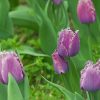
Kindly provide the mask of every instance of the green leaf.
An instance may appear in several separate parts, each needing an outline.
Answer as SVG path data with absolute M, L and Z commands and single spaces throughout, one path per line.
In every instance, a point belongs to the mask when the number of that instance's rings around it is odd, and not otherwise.
M 12 9 L 14 9 L 17 5 L 18 7 L 19 1 L 20 0 L 9 0 L 11 8 Z
M 73 100 L 84 100 L 84 99 L 81 95 L 76 92 L 75 93 L 75 99 Z
M 27 46 L 21 46 L 21 47 L 17 49 L 17 52 L 20 54 L 25 54 L 33 56 L 39 56 L 50 57 L 48 55 L 40 53 L 35 51 L 34 48 Z
M 7 86 L 0 83 L 0 100 L 7 100 Z
M 41 48 L 42 48 L 44 52 L 50 55 L 51 55 L 56 47 L 57 37 L 55 37 L 56 34 L 53 28 L 52 27 L 54 26 L 52 26 L 50 21 L 48 19 L 47 21 L 43 21 L 42 25 L 41 25 L 39 33 L 41 34 L 39 34 L 40 38 Z
M 45 12 L 40 6 L 36 0 L 32 1 L 34 0 L 29 0 L 29 4 L 33 9 L 37 15 L 37 17 L 38 15 L 41 20 L 41 22 L 39 22 L 40 27 L 39 34 L 40 39 L 41 47 L 45 53 L 49 54 L 50 56 L 56 47 L 57 37 L 57 36 L 56 32 L 52 23 Z
M 75 94 L 69 91 L 63 87 L 54 83 L 51 82 L 46 79 L 42 76 L 43 79 L 50 84 L 59 90 L 64 94 L 66 99 L 64 100 L 84 100 L 84 99 L 81 95 L 76 92 L 75 93 Z
M 99 6 L 100 1 L 98 0 L 92 0 L 94 4 L 96 12 L 96 22 L 95 23 L 91 25 L 91 29 L 92 33 L 95 35 L 95 39 L 96 37 L 99 43 L 100 41 L 100 37 L 99 39 L 100 33 L 100 9 L 99 11 L 100 7 L 100 4 Z
M 11 19 L 12 19 L 14 24 L 18 26 L 29 28 L 33 29 L 38 32 L 38 29 L 39 27 L 37 23 L 38 20 L 34 11 L 30 8 L 26 6 L 21 6 L 17 7 L 17 9 L 13 11 L 10 12 L 9 15 Z
M 28 78 L 25 74 L 24 80 L 23 81 L 19 83 L 19 87 L 23 96 L 24 100 L 29 100 L 29 83 Z
M 88 92 L 86 92 L 87 98 L 87 100 L 91 100 Z
M 14 78 L 13 78 L 11 74 L 9 74 L 9 76 L 8 80 L 9 78 L 8 83 L 8 92 L 7 90 L 8 94 L 8 99 L 6 100 L 25 100 L 23 98 L 20 90 L 17 83 Z
M 79 72 L 80 70 L 79 71 L 75 63 L 73 62 L 72 58 L 70 58 L 68 62 L 69 62 L 69 69 L 70 70 L 69 73 L 67 73 L 65 74 L 67 78 L 66 80 L 70 82 L 70 84 L 74 93 L 74 91 L 77 91 L 79 94 L 81 91 L 80 91 L 80 86 L 79 85 L 80 85 L 80 81 L 79 80 L 80 80 L 80 75 L 79 75 Z M 73 86 L 75 86 L 73 87 Z M 67 74 L 67 75 L 66 74 Z
M 9 9 L 9 4 L 8 0 L 0 0 L 0 38 L 7 38 L 11 36 L 12 36 L 13 30 L 12 23 L 8 15 Z
M 63 87 L 59 85 L 53 83 L 49 81 L 43 77 L 44 80 L 59 90 L 65 95 L 66 100 L 74 100 L 75 96 L 74 94 L 67 90 Z

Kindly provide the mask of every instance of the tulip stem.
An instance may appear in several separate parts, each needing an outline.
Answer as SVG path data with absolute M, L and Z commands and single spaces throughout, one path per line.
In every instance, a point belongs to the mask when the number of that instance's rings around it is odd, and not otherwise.
M 90 97 L 90 100 L 98 100 L 96 99 L 95 98 L 95 94 L 93 93 L 89 93 Z
M 63 6 L 62 4 L 64 10 L 65 16 L 67 16 L 67 15 L 66 11 L 67 13 L 65 6 L 63 2 Z M 67 17 L 66 19 L 66 26 L 68 22 L 67 19 Z M 67 9 L 68 9 L 68 8 L 67 7 Z
M 93 35 L 91 33 L 89 23 L 88 26 L 88 44 L 89 52 L 91 60 L 93 60 L 92 53 L 92 39 L 91 35 Z
M 68 23 L 70 28 L 74 31 L 75 31 L 75 30 L 72 17 L 72 12 L 70 10 L 70 0 L 67 0 L 68 4 L 67 14 L 68 16 Z
M 73 87 L 74 91 L 76 91 L 80 93 L 80 87 L 79 87 L 79 75 L 78 75 L 78 72 L 76 67 L 73 61 L 72 61 L 72 59 L 69 58 L 69 66 L 70 66 L 70 70 L 72 71 L 69 73 L 70 74 L 70 77 L 69 77 L 71 80 L 70 81 L 71 86 Z M 74 87 L 73 86 L 74 86 Z
M 65 88 L 72 91 L 72 88 L 69 82 L 69 78 L 66 76 L 68 76 L 66 72 L 65 74 L 61 74 L 61 78 L 63 83 L 64 83 Z
M 87 100 L 91 100 L 90 97 L 89 93 L 88 93 L 86 90 Z M 86 99 L 85 98 L 85 100 L 86 100 Z
M 88 33 L 91 38 L 91 39 L 93 42 L 97 42 L 97 40 L 92 31 L 91 32 L 90 24 L 86 25 L 88 26 L 88 29 L 89 33 Z
M 45 9 L 46 15 L 47 13 L 47 12 L 50 2 L 50 0 L 48 0 L 46 4 Z
M 90 99 L 88 100 L 100 100 L 100 98 L 96 97 L 98 96 L 98 92 L 88 92 L 88 93 Z

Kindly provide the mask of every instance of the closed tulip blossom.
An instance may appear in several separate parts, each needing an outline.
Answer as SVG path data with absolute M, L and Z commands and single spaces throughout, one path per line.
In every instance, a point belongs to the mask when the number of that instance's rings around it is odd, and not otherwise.
M 62 0 L 53 0 L 54 4 L 58 5 L 61 4 Z
M 81 23 L 91 23 L 95 21 L 96 19 L 96 14 L 94 6 L 92 0 L 79 0 L 77 7 L 77 14 L 79 19 Z
M 8 75 L 9 73 L 14 77 L 17 82 L 22 80 L 24 77 L 23 69 L 22 68 L 23 66 L 19 58 L 15 52 L 7 52 L 3 51 L 5 52 L 0 52 L 0 83 L 2 83 L 7 84 L 8 82 Z
M 59 56 L 57 49 L 55 52 L 54 50 L 54 53 L 52 55 L 53 62 L 55 70 L 58 74 L 61 74 L 66 72 L 67 70 L 68 72 L 68 64 L 64 59 L 63 57 Z
M 85 66 L 85 67 L 81 72 L 81 76 L 80 85 L 83 90 L 92 91 L 100 90 L 100 60 L 98 60 L 96 64 L 92 64 L 94 63 L 92 61 L 88 61 Z
M 75 31 L 73 31 L 69 28 L 63 30 L 59 33 L 58 44 L 58 52 L 60 56 L 67 57 L 65 56 L 70 57 L 74 56 L 79 52 L 80 46 L 80 41 L 78 33 L 78 31 L 73 32 Z

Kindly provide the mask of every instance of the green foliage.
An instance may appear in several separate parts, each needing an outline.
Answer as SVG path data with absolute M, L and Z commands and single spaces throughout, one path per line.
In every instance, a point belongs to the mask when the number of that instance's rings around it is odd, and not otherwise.
M 79 81 L 80 83 L 80 71 L 83 67 L 85 62 L 88 60 L 93 60 L 96 62 L 100 57 L 100 44 L 99 46 L 100 38 L 99 40 L 100 34 L 100 13 L 99 8 L 100 10 L 99 0 L 93 0 L 96 10 L 96 22 L 90 25 L 82 24 L 79 22 L 76 11 L 77 7 L 78 0 L 63 0 L 63 4 L 57 5 L 53 4 L 52 0 L 21 0 L 21 2 L 25 1 L 24 5 L 19 2 L 19 0 L 0 0 L 0 49 L 1 51 L 6 50 L 14 50 L 20 55 L 23 62 L 24 68 L 29 78 L 29 84 L 26 76 L 24 80 L 24 81 L 18 84 L 16 82 L 10 74 L 9 77 L 8 89 L 6 85 L 4 85 L 0 84 L 0 100 L 7 100 L 7 88 L 8 90 L 8 100 L 28 100 L 29 96 L 28 93 L 29 95 L 28 85 L 30 85 L 30 100 L 64 100 L 84 100 L 82 96 L 87 97 L 87 100 L 91 100 L 89 92 L 86 94 L 81 91 L 80 90 Z M 57 39 L 59 31 L 64 28 L 69 27 L 74 27 L 75 30 L 79 29 L 80 43 L 81 43 L 80 47 L 80 51 L 78 55 L 74 57 L 69 60 L 69 72 L 59 76 L 62 78 L 62 82 L 60 79 L 58 75 L 54 73 L 53 67 L 52 65 L 51 56 L 52 52 L 56 49 L 57 45 Z M 41 75 L 50 80 L 51 81 L 45 80 L 47 83 L 45 84 L 44 80 L 41 77 Z M 96 100 L 100 98 L 99 93 L 96 93 L 97 98 Z M 8 38 L 12 36 L 13 36 L 14 33 L 14 38 Z M 48 85 L 51 84 L 52 86 Z
M 47 80 L 43 77 L 45 80 L 47 82 L 61 91 L 65 96 L 65 100 L 84 100 L 84 99 L 81 95 L 76 92 L 74 93 L 76 94 L 74 94 L 63 87 L 59 85 L 53 83 Z
M 0 13 L 1 11 L 0 16 L 0 38 L 2 39 L 3 38 L 7 38 L 13 34 L 13 30 L 12 23 L 11 19 L 9 17 L 8 12 L 9 14 L 9 9 L 10 9 L 8 0 L 0 0 Z
M 0 83 L 0 100 L 7 100 L 7 86 Z
M 64 100 L 64 98 L 63 94 L 60 93 L 62 92 L 60 92 L 55 88 L 54 87 L 49 85 L 50 84 L 45 83 L 47 84 L 39 84 L 31 87 L 31 93 L 30 100 L 38 100 L 39 99 L 44 100 L 48 100 L 46 99 L 51 100 L 51 99 L 54 100 L 58 100 L 56 99 L 60 100 Z
M 9 75 L 8 88 L 8 92 L 7 90 L 8 96 L 8 100 L 15 100 L 13 99 L 18 100 L 24 100 L 21 93 L 19 88 L 18 85 L 14 79 L 11 75 L 10 73 Z
M 36 15 L 34 11 L 30 8 L 26 6 L 18 6 L 15 10 L 10 12 L 9 15 L 10 17 L 13 21 L 14 25 L 16 25 L 20 27 L 25 27 L 33 29 L 37 32 L 38 32 L 38 27 L 39 27 L 37 23 L 38 19 L 37 20 Z
M 19 0 L 9 0 L 11 9 L 13 9 L 18 6 L 19 2 Z

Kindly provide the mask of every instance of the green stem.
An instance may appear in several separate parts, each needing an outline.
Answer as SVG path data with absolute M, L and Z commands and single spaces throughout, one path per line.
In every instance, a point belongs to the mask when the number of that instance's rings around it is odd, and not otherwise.
M 93 41 L 91 32 L 89 24 L 88 25 L 88 45 L 89 53 L 91 60 L 93 60 L 92 53 L 92 42 L 93 44 L 92 40 Z
M 64 73 L 66 74 L 61 74 L 61 78 L 63 83 L 64 83 L 65 88 L 71 91 L 72 91 L 72 88 L 70 82 L 69 84 L 69 79 L 68 74 L 70 73 Z
M 86 91 L 87 99 L 87 100 L 91 100 L 90 97 L 89 93 Z
M 90 100 L 98 100 L 96 99 L 95 98 L 95 94 L 91 92 L 90 94 L 89 92 L 90 98 Z
M 90 33 L 88 33 L 91 38 L 92 41 L 96 43 L 97 41 L 96 37 L 95 36 L 91 30 L 90 24 L 88 24 L 88 32 Z
M 73 88 L 74 92 L 76 91 L 80 93 L 80 89 L 79 78 L 79 74 L 75 65 L 72 60 L 73 59 L 69 59 L 69 66 L 70 70 L 69 77 L 70 75 L 69 79 L 70 77 L 69 81 L 70 79 L 70 83 Z
M 48 9 L 50 2 L 50 0 L 48 0 L 46 4 L 45 9 L 46 14 L 47 16 Z
M 66 10 L 64 3 L 63 3 L 62 7 L 63 7 L 65 15 L 66 16 L 68 16 L 67 15 L 66 11 L 67 13 L 68 7 Z M 66 18 L 66 26 L 69 20 L 67 20 L 67 17 Z
M 83 91 L 86 93 L 87 98 L 83 99 L 85 100 L 100 100 L 100 92 L 98 91 L 91 92 L 85 91 Z

